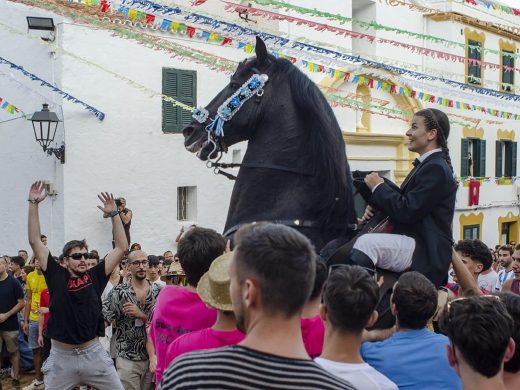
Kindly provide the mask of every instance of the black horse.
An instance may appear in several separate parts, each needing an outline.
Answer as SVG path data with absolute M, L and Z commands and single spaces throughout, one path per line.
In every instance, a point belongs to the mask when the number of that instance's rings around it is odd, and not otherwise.
M 231 236 L 241 224 L 257 221 L 268 221 L 286 224 L 299 230 L 311 240 L 317 251 L 333 239 L 348 236 L 350 227 L 356 224 L 351 176 L 341 130 L 333 112 L 323 95 L 314 83 L 288 60 L 276 58 L 268 52 L 263 41 L 257 37 L 255 57 L 245 60 L 239 64 L 228 85 L 199 113 L 200 117 L 183 129 L 186 149 L 197 154 L 201 160 L 214 160 L 231 145 L 247 139 L 248 145 L 233 190 L 225 227 L 225 235 Z M 217 163 L 212 166 L 223 167 Z

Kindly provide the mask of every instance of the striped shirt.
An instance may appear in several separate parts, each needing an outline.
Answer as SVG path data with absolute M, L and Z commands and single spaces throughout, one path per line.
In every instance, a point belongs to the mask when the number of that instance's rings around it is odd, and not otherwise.
M 181 356 L 170 364 L 163 377 L 159 389 L 163 390 L 218 389 L 314 389 L 333 390 L 342 389 L 355 389 L 351 384 L 330 374 L 313 361 L 309 360 L 286 358 L 265 353 L 241 346 L 235 345 L 214 350 L 189 353 Z

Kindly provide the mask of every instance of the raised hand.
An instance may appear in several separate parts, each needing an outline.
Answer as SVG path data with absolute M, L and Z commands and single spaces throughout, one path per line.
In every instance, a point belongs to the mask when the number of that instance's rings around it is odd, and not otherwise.
M 115 211 L 117 211 L 117 207 L 114 198 L 113 194 L 105 192 L 100 193 L 102 194 L 98 194 L 98 197 L 103 204 L 103 206 L 97 206 L 98 208 L 106 214 L 109 214 Z
M 34 202 L 39 203 L 45 199 L 47 195 L 46 191 L 45 190 L 45 186 L 43 181 L 36 181 L 31 185 L 30 190 L 28 197 L 28 200 Z

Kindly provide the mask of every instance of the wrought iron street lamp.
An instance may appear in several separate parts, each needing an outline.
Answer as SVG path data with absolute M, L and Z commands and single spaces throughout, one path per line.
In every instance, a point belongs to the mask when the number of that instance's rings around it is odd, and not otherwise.
M 58 148 L 53 148 L 49 147 L 54 140 L 58 124 L 60 121 L 55 113 L 48 110 L 48 104 L 43 104 L 42 110 L 34 113 L 31 120 L 33 126 L 34 134 L 36 139 L 42 147 L 44 152 L 45 152 L 49 155 L 55 155 L 60 160 L 62 164 L 65 163 L 65 145 L 63 144 Z

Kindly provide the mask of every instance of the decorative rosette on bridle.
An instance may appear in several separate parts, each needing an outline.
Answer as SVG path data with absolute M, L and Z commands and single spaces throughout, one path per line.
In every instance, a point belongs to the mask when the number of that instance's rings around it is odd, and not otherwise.
M 254 74 L 232 95 L 225 101 L 221 105 L 217 110 L 216 116 L 206 128 L 209 133 L 216 141 L 224 136 L 224 131 L 223 129 L 224 123 L 228 121 L 238 112 L 245 102 L 255 95 L 262 96 L 264 91 L 263 88 L 268 80 L 268 76 L 265 74 Z M 193 111 L 192 117 L 199 123 L 203 124 L 209 119 L 209 112 L 204 108 L 199 107 Z

